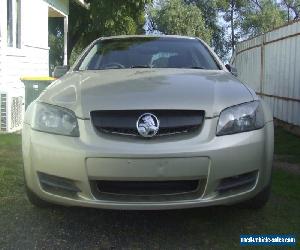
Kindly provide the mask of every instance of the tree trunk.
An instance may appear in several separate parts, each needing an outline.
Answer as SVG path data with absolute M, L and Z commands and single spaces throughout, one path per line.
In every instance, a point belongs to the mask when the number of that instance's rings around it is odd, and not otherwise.
M 231 21 L 230 19 L 231 23 L 231 43 L 232 51 L 232 55 L 234 54 L 235 46 L 235 39 L 234 24 L 234 9 L 235 5 L 234 1 L 236 0 L 231 0 L 231 4 L 230 17 Z

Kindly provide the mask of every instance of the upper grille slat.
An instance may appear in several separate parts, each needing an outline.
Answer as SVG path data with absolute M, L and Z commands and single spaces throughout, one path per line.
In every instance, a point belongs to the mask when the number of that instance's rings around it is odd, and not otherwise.
M 136 126 L 137 121 L 139 117 L 145 113 L 151 113 L 155 115 L 159 120 L 159 130 L 156 136 L 162 136 L 193 132 L 201 128 L 204 120 L 205 112 L 201 110 L 105 110 L 103 111 L 92 111 L 91 114 L 92 122 L 95 127 L 99 132 L 103 133 L 124 135 L 131 136 L 139 136 Z

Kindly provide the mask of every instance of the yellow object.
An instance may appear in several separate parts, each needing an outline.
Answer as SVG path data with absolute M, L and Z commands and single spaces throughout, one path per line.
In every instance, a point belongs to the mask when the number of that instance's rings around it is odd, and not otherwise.
M 24 76 L 20 78 L 21 81 L 25 81 L 23 80 L 28 81 L 51 81 L 55 80 L 55 78 L 47 76 Z

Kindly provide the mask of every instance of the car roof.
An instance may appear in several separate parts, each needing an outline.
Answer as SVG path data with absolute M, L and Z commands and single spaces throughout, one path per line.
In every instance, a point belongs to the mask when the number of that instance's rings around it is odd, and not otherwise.
M 197 38 L 193 37 L 186 36 L 174 35 L 167 35 L 155 34 L 152 34 L 148 35 L 123 35 L 113 36 L 105 37 L 101 37 L 98 39 L 96 40 L 103 40 L 118 39 L 135 38 L 166 38 L 183 39 L 189 39 L 194 40 Z

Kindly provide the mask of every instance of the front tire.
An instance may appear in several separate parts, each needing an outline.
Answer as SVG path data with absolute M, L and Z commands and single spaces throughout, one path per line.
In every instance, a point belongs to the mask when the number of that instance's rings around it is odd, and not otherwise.
M 43 200 L 39 197 L 33 192 L 29 189 L 26 183 L 25 184 L 25 188 L 27 197 L 31 204 L 39 208 L 48 208 L 52 206 L 52 204 Z
M 260 209 L 264 207 L 268 201 L 270 197 L 271 191 L 271 183 L 270 183 L 260 192 L 255 196 L 249 200 L 246 201 L 239 204 L 242 208 L 256 209 Z

